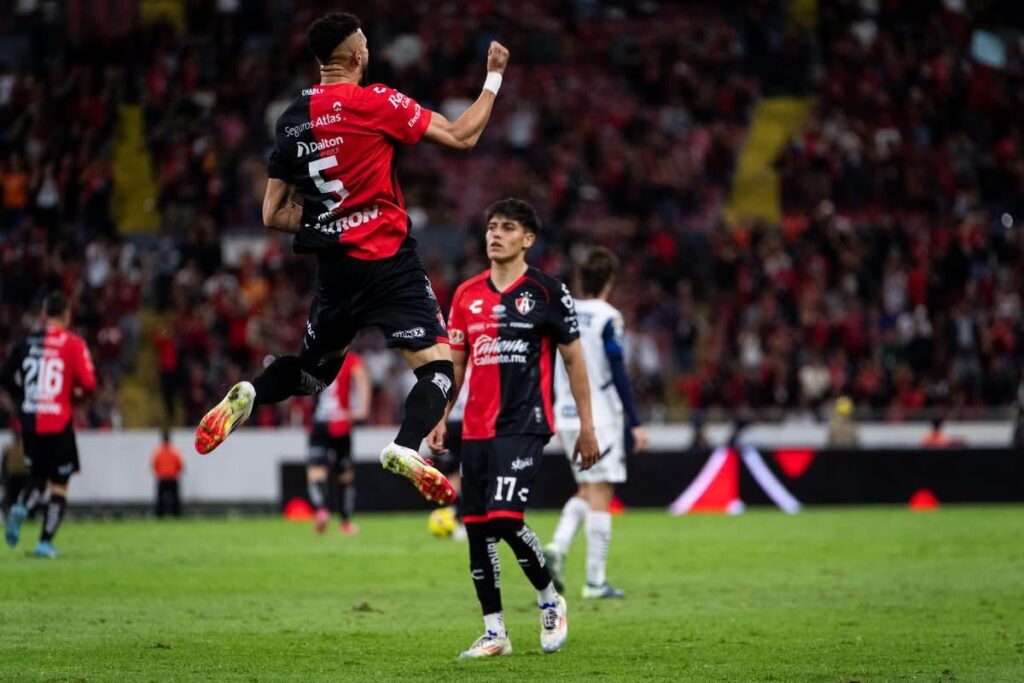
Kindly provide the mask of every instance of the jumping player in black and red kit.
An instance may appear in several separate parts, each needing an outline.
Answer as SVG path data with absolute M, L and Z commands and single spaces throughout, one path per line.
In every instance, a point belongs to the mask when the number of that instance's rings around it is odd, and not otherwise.
M 5 526 L 5 538 L 10 547 L 18 544 L 21 525 L 28 513 L 44 494 L 49 482 L 50 498 L 46 507 L 40 539 L 35 549 L 35 556 L 55 559 L 58 553 L 51 543 L 64 515 L 69 479 L 80 467 L 72 420 L 72 399 L 95 391 L 96 379 L 93 364 L 87 347 L 82 338 L 68 330 L 71 318 L 68 301 L 62 293 L 51 293 L 44 303 L 45 325 L 15 347 L 0 369 L 0 385 L 16 400 L 22 430 L 25 460 L 30 469 L 29 480 L 12 507 Z
M 462 425 L 462 514 L 468 535 L 471 573 L 484 616 L 485 632 L 461 657 L 470 658 L 509 654 L 512 648 L 502 617 L 497 546 L 498 539 L 508 542 L 537 593 L 541 616 L 541 645 L 544 652 L 554 652 L 564 644 L 567 632 L 566 602 L 556 591 L 535 534 L 524 522 L 524 514 L 545 446 L 553 433 L 552 384 L 556 348 L 561 353 L 580 412 L 581 430 L 572 455 L 581 459 L 582 470 L 591 467 L 600 456 L 590 408 L 590 393 L 573 300 L 565 285 L 529 266 L 524 257 L 535 241 L 541 225 L 531 205 L 519 200 L 507 198 L 492 205 L 486 210 L 486 246 L 492 268 L 461 284 L 455 293 L 448 322 L 455 367 L 457 395 L 468 365 L 472 367 Z M 446 429 L 443 421 L 431 433 L 428 442 L 435 453 L 442 453 Z
M 354 335 L 363 327 L 378 326 L 411 367 L 418 378 L 406 401 L 404 418 L 394 442 L 380 453 L 384 468 L 409 478 L 427 500 L 449 505 L 455 492 L 444 476 L 417 455 L 421 442 L 441 417 L 448 402 L 454 376 L 448 337 L 438 304 L 416 251 L 394 165 L 395 146 L 425 140 L 448 148 L 469 150 L 478 142 L 490 115 L 510 53 L 492 41 L 487 56 L 487 76 L 480 96 L 454 123 L 385 85 L 360 86 L 369 61 L 367 40 L 355 15 L 334 12 L 311 24 L 307 44 L 320 65 L 321 83 L 304 90 L 278 121 L 263 209 L 264 223 L 270 228 L 294 234 L 294 249 L 318 256 L 318 282 L 299 355 L 279 357 L 255 379 L 235 385 L 222 402 L 205 416 L 196 431 L 196 448 L 201 454 L 210 452 L 259 405 L 320 392 L 335 378 Z

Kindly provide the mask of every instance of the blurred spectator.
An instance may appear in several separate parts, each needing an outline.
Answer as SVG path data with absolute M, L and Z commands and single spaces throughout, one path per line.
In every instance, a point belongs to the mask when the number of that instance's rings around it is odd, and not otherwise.
M 514 60 L 487 133 L 469 157 L 416 146 L 398 157 L 412 227 L 443 309 L 456 283 L 482 268 L 481 209 L 499 196 L 518 195 L 536 204 L 548 229 L 534 252 L 541 268 L 566 277 L 589 244 L 603 244 L 622 256 L 625 272 L 614 302 L 627 317 L 627 355 L 646 420 L 683 419 L 689 410 L 767 415 L 816 408 L 845 395 L 858 411 L 893 420 L 941 409 L 951 415 L 1006 414 L 1024 361 L 1024 241 L 1021 237 L 1024 139 L 1018 115 L 1024 99 L 1019 20 L 983 3 L 967 14 L 958 3 L 820 3 L 815 31 L 801 30 L 778 0 L 732 6 L 728 3 L 479 3 L 378 1 L 361 10 L 374 53 L 373 79 L 390 84 L 436 110 L 456 112 L 479 84 L 481 59 L 496 31 L 508 37 Z M 102 361 L 104 394 L 82 421 L 116 429 L 121 385 L 132 381 L 146 386 L 153 368 L 135 368 L 141 345 L 156 344 L 160 394 L 167 417 L 195 423 L 214 396 L 300 340 L 313 280 L 310 260 L 289 256 L 287 244 L 266 236 L 259 217 L 272 126 L 283 107 L 317 75 L 303 44 L 304 29 L 322 8 L 309 0 L 274 1 L 224 13 L 189 2 L 183 31 L 128 10 L 114 22 L 88 22 L 87 2 L 15 14 L 0 29 L 12 45 L 0 92 L 0 351 L 28 325 L 27 308 L 48 289 L 65 288 L 80 314 L 77 324 Z M 754 103 L 764 94 L 809 94 L 817 99 L 813 114 L 776 160 L 784 215 L 781 223 L 722 223 L 723 208 Z M 159 235 L 119 236 L 112 207 L 119 107 L 138 103 L 144 112 L 144 145 L 156 182 Z M 393 362 L 367 359 L 376 393 L 373 421 L 394 422 L 402 407 Z M 1006 65 L 979 60 L 969 49 L 973 30 L 998 21 L 1009 49 Z M 274 426 L 305 418 L 308 400 L 262 409 L 253 423 Z M 141 313 L 146 307 L 168 315 L 174 322 L 153 338 L 142 338 Z M 368 335 L 356 343 L 373 353 L 381 341 Z
M 921 445 L 926 448 L 943 448 L 957 445 L 958 440 L 952 438 L 943 431 L 944 421 L 943 417 L 935 417 L 932 421 L 930 430 L 922 439 Z
M 840 396 L 836 401 L 828 422 L 826 442 L 829 447 L 844 448 L 856 448 L 860 446 L 859 432 L 853 416 L 854 405 L 850 398 L 845 396 Z
M 180 453 L 176 447 L 171 443 L 169 430 L 165 428 L 162 432 L 161 445 L 155 449 L 152 458 L 152 469 L 157 480 L 155 510 L 156 517 L 162 517 L 168 512 L 176 517 L 181 517 L 181 506 L 179 484 L 180 475 L 183 470 L 183 461 Z

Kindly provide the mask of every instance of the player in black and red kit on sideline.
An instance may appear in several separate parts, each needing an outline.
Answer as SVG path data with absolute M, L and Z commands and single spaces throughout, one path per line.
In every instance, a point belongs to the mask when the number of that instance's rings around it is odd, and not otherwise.
M 580 458 L 583 470 L 592 466 L 600 455 L 590 408 L 590 393 L 573 300 L 565 285 L 526 264 L 526 252 L 534 243 L 541 225 L 532 206 L 518 199 L 505 199 L 486 209 L 486 249 L 492 268 L 461 284 L 455 293 L 448 322 L 455 366 L 456 394 L 470 365 L 468 395 L 462 422 L 462 516 L 468 533 L 471 573 L 484 616 L 485 632 L 461 657 L 471 658 L 510 654 L 511 646 L 502 615 L 497 547 L 498 539 L 508 542 L 537 593 L 541 616 L 541 645 L 544 652 L 554 652 L 564 644 L 567 632 L 566 601 L 556 591 L 535 534 L 524 522 L 524 514 L 545 446 L 553 433 L 552 382 L 556 347 L 564 360 L 574 396 L 580 407 L 581 430 L 572 455 Z M 431 433 L 427 442 L 435 453 L 443 452 L 446 428 L 443 420 Z
M 46 507 L 40 539 L 35 549 L 37 557 L 57 558 L 57 552 L 52 543 L 65 511 L 69 479 L 80 467 L 73 425 L 72 400 L 96 390 L 96 378 L 90 354 L 83 339 L 68 330 L 72 316 L 67 299 L 62 293 L 50 293 L 44 303 L 45 326 L 16 345 L 0 369 L 0 384 L 16 401 L 23 439 L 25 460 L 29 468 L 29 480 L 12 507 L 5 526 L 5 537 L 9 547 L 17 546 L 21 525 L 31 508 L 40 500 L 50 484 L 50 497 Z
M 322 391 L 338 372 L 353 337 L 362 327 L 378 326 L 415 372 L 417 380 L 406 401 L 404 418 L 394 442 L 381 451 L 384 468 L 409 478 L 427 500 L 449 505 L 455 493 L 445 477 L 417 455 L 422 441 L 441 417 L 447 405 L 454 377 L 448 335 L 434 294 L 416 251 L 394 165 L 395 145 L 427 141 L 452 149 L 469 150 L 476 144 L 490 116 L 510 53 L 493 41 L 487 55 L 487 76 L 480 96 L 454 123 L 385 85 L 360 86 L 370 58 L 366 38 L 355 15 L 334 12 L 311 24 L 306 43 L 320 64 L 321 83 L 304 90 L 278 119 L 263 208 L 264 223 L 270 228 L 294 234 L 295 251 L 317 254 L 318 282 L 299 355 L 278 357 L 255 379 L 235 385 L 222 402 L 204 417 L 196 432 L 196 450 L 210 452 L 259 405 Z
M 352 424 L 366 420 L 369 413 L 371 394 L 371 385 L 368 373 L 359 355 L 349 351 L 336 378 L 318 397 L 314 412 L 307 462 L 307 482 L 310 501 L 315 509 L 315 531 L 321 534 L 325 531 L 329 518 L 328 499 L 328 470 L 336 475 L 339 487 L 338 508 L 341 519 L 339 530 L 346 535 L 357 534 L 358 528 L 351 520 L 355 505 L 355 472 L 352 457 Z M 352 399 L 353 388 L 357 396 L 354 405 Z

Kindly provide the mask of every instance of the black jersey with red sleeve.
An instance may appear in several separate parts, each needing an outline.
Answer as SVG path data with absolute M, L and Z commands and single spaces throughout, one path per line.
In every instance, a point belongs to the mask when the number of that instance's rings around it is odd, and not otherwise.
M 463 420 L 463 440 L 474 440 L 521 434 L 552 435 L 554 428 L 552 401 L 552 380 L 556 347 L 580 338 L 573 299 L 564 284 L 530 267 L 524 275 L 503 291 L 498 291 L 491 280 L 489 270 L 465 282 L 456 290 L 448 323 L 449 338 L 453 349 L 467 351 L 468 386 L 463 388 L 468 394 Z
M 313 252 L 340 247 L 347 255 L 366 260 L 378 260 L 393 256 L 407 240 L 409 223 L 394 164 L 395 144 L 416 144 L 427 130 L 432 114 L 407 96 L 384 85 L 359 86 L 348 82 L 307 88 L 279 117 L 275 131 L 276 139 L 269 165 L 269 176 L 294 185 L 303 202 L 303 212 L 294 244 L 296 252 Z
M 95 390 L 96 380 L 92 360 L 83 338 L 60 327 L 51 326 L 30 335 L 22 342 L 16 345 L 0 369 L 0 383 L 16 398 L 22 429 L 31 434 L 55 434 L 64 431 L 72 421 L 72 400 L 75 388 L 87 393 Z

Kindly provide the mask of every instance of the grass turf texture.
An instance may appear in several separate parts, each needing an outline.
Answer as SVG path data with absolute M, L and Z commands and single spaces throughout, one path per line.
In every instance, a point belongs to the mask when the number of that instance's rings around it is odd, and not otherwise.
M 30 559 L 39 526 L 28 523 L 18 550 L 0 549 L 0 680 L 31 680 L 477 680 L 980 681 L 1024 681 L 1024 507 L 948 508 L 934 513 L 913 513 L 895 508 L 814 510 L 793 517 L 762 510 L 735 517 L 671 518 L 660 512 L 632 511 L 617 518 L 608 574 L 629 595 L 625 601 L 585 602 L 579 598 L 584 548 L 582 533 L 568 562 L 570 634 L 566 647 L 554 656 L 540 653 L 535 595 L 507 548 L 502 548 L 504 604 L 514 655 L 485 661 L 457 661 L 454 657 L 482 632 L 482 624 L 468 572 L 466 544 L 430 538 L 425 515 L 361 515 L 359 537 L 315 536 L 310 525 L 273 520 L 202 520 L 66 524 L 57 540 L 63 557 L 56 561 Z M 553 513 L 532 513 L 529 520 L 545 540 L 556 522 Z

